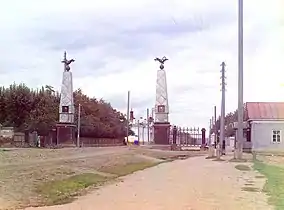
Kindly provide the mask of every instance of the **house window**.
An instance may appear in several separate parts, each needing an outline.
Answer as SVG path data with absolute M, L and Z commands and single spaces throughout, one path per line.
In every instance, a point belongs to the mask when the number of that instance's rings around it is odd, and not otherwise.
M 272 141 L 273 143 L 277 143 L 281 142 L 281 131 L 279 130 L 273 130 L 272 133 Z

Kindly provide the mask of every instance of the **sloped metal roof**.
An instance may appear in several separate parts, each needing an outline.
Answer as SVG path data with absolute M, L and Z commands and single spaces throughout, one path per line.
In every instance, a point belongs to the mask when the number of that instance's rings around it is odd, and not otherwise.
M 248 120 L 284 120 L 284 102 L 247 102 L 246 105 L 246 112 Z

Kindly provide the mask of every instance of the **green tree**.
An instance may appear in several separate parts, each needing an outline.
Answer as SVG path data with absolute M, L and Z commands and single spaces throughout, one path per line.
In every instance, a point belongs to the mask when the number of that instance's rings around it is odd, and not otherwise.
M 52 87 L 47 85 L 39 89 L 33 90 L 29 88 L 24 84 L 11 84 L 8 88 L 0 87 L 0 123 L 4 126 L 13 126 L 18 131 L 37 130 L 43 135 L 47 134 L 49 130 L 55 126 L 58 121 L 58 114 L 60 98 L 60 94 L 54 91 Z M 112 108 L 111 104 L 102 99 L 98 100 L 95 98 L 90 98 L 83 93 L 82 90 L 79 89 L 74 92 L 75 114 L 75 123 L 77 123 L 78 117 L 78 108 L 81 103 L 81 135 L 83 136 L 97 138 L 95 137 L 112 138 L 124 137 L 125 133 L 125 125 L 121 120 L 122 113 Z

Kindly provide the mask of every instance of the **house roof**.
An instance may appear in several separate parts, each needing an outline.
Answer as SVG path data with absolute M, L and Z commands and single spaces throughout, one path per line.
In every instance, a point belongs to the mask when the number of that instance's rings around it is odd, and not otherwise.
M 246 109 L 247 119 L 250 120 L 284 120 L 284 102 L 247 102 L 246 105 Z

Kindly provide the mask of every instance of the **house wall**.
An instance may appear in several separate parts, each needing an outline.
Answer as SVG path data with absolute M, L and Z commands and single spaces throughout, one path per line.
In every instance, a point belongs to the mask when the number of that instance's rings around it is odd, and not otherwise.
M 252 150 L 255 151 L 275 151 L 284 150 L 284 121 L 252 121 L 251 124 L 251 134 Z M 280 130 L 281 132 L 281 141 L 280 143 L 276 143 L 272 142 L 272 130 Z

